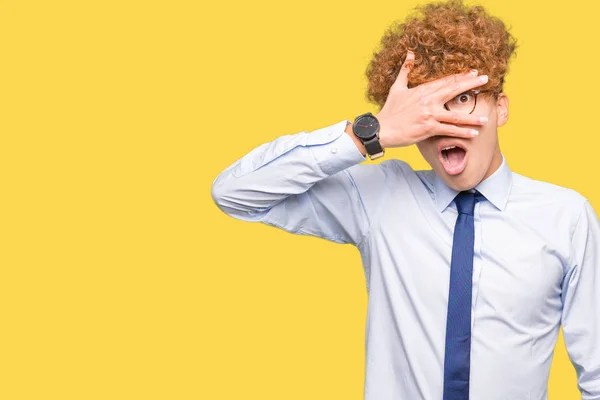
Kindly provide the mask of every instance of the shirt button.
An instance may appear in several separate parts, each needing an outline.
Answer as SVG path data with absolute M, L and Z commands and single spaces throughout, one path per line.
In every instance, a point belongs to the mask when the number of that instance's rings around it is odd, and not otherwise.
M 333 148 L 330 150 L 332 151 L 330 152 L 334 154 L 337 153 L 338 149 L 337 151 L 337 148 Z

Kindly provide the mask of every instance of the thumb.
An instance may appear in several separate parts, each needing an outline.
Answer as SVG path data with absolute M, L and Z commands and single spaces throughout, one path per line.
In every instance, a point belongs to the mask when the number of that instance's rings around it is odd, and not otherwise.
M 413 60 L 414 62 L 415 57 L 413 52 L 409 50 L 403 64 L 397 77 L 393 85 L 398 88 L 404 89 L 408 89 L 408 74 L 413 65 Z

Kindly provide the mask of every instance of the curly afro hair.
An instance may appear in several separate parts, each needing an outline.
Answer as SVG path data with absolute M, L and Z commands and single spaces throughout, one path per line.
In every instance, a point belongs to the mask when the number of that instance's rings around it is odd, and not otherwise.
M 382 48 L 375 53 L 367 68 L 368 87 L 366 97 L 369 102 L 377 104 L 381 108 L 385 104 L 389 91 L 397 76 L 409 50 L 415 54 L 415 60 L 408 76 L 408 88 L 451 74 L 465 72 L 471 69 L 477 69 L 480 74 L 487 74 L 490 80 L 479 89 L 493 93 L 495 99 L 503 89 L 504 77 L 507 72 L 509 59 L 516 53 L 517 41 L 509 32 L 501 20 L 488 14 L 482 6 L 467 6 L 460 0 L 450 0 L 445 2 L 434 2 L 416 7 L 414 14 L 407 17 L 404 22 L 394 22 L 386 31 L 381 40 Z

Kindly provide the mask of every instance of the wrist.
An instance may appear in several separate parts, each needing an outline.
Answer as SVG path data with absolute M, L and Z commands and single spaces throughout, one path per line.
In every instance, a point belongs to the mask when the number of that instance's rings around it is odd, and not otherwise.
M 388 146 L 386 134 L 386 133 L 382 128 L 382 126 L 379 114 L 374 115 L 377 119 L 379 123 L 379 130 L 378 134 L 379 142 L 382 148 L 382 149 L 386 149 Z
M 387 139 L 385 131 L 384 132 L 380 131 L 378 135 L 379 135 L 379 142 L 382 148 L 382 149 L 386 149 L 388 146 Z

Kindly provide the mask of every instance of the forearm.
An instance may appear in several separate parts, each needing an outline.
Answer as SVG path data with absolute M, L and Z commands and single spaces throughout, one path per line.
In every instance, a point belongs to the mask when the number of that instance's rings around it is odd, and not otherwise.
M 346 120 L 332 125 L 309 133 L 303 132 L 279 137 L 254 149 L 219 174 L 213 182 L 212 189 L 212 197 L 221 210 L 234 217 L 250 219 L 252 215 L 266 211 L 289 196 L 305 192 L 318 182 L 366 159 L 354 143 L 344 136 Z
M 367 152 L 365 147 L 357 136 L 353 133 L 353 129 L 352 124 L 348 124 L 345 129 L 345 133 L 348 134 L 353 141 L 356 146 L 363 156 L 366 156 Z

